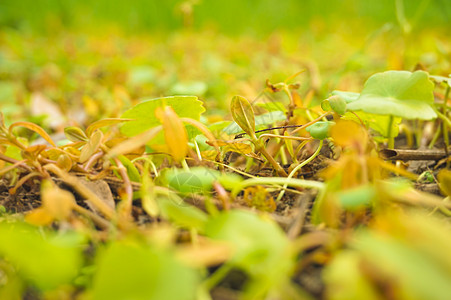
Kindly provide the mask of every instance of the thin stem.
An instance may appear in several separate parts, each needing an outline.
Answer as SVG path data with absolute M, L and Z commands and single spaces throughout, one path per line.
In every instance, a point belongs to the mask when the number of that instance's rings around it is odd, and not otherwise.
M 322 120 L 323 117 L 325 117 L 331 113 L 329 112 L 327 112 L 317 118 L 305 124 L 300 127 L 299 127 L 291 132 L 291 134 L 293 134 L 313 124 L 321 120 Z
M 111 223 L 106 220 L 100 216 L 89 210 L 82 207 L 78 205 L 75 205 L 73 208 L 75 211 L 82 215 L 83 215 L 89 219 L 98 226 L 103 229 L 108 229 L 111 227 Z
M 0 160 L 2 160 L 9 163 L 16 165 L 22 168 L 26 169 L 26 170 L 31 172 L 32 170 L 33 169 L 29 166 L 25 164 L 25 160 L 21 161 L 19 161 L 13 158 L 11 158 L 0 153 Z
M 394 119 L 393 115 L 391 115 L 389 116 L 388 133 L 388 147 L 389 149 L 393 149 L 394 147 L 394 143 L 393 130 L 393 125 Z
M 283 187 L 278 196 L 276 200 L 276 201 L 280 201 L 282 198 L 284 194 L 290 180 L 302 167 L 309 163 L 319 154 L 321 149 L 323 145 L 323 140 L 320 140 L 318 147 L 311 157 L 309 157 L 309 158 L 298 165 L 291 171 L 286 180 L 286 182 L 283 186 Z
M 26 175 L 19 180 L 13 188 L 9 189 L 9 193 L 12 195 L 14 195 L 17 191 L 17 189 L 21 187 L 25 182 L 34 177 L 41 177 L 42 175 L 42 174 L 37 172 L 33 172 Z
M 266 148 L 265 148 L 263 143 L 259 140 L 254 140 L 256 141 L 253 141 L 256 147 L 256 150 L 261 152 L 263 156 L 264 156 L 277 172 L 280 175 L 278 176 L 283 176 L 285 177 L 289 175 L 285 172 L 285 171 L 272 156 L 269 152 L 267 152 Z
M 270 137 L 277 138 L 288 139 L 304 141 L 305 140 L 312 140 L 312 138 L 310 137 L 306 137 L 288 136 L 283 135 L 269 134 L 263 134 L 259 136 L 259 139 L 263 137 Z
M 436 114 L 437 112 L 438 117 L 444 121 L 448 127 L 451 127 L 451 120 L 448 118 L 447 117 L 445 114 L 443 114 L 437 110 L 435 109 Z
M 211 290 L 213 288 L 230 272 L 232 268 L 232 264 L 227 264 L 227 263 L 218 268 L 210 277 L 206 279 L 203 283 L 207 290 Z
M 184 171 L 189 172 L 190 172 L 189 166 L 187 164 L 186 159 L 183 159 L 181 162 L 182 168 L 183 166 Z
M 257 177 L 259 178 L 254 178 L 243 181 L 239 184 L 232 190 L 231 197 L 235 198 L 241 190 L 249 186 L 260 185 L 283 185 L 287 182 L 287 178 L 281 177 Z M 288 182 L 288 186 L 303 188 L 315 188 L 321 190 L 325 186 L 323 182 L 291 178 Z

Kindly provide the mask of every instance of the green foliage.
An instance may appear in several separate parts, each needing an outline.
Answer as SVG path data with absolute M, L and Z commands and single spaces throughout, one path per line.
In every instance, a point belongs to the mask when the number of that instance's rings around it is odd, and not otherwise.
M 92 300 L 103 299 L 128 299 L 132 300 L 149 299 L 176 299 L 187 300 L 196 299 L 196 287 L 199 281 L 199 276 L 197 272 L 177 261 L 171 253 L 162 249 L 125 240 L 112 243 L 106 247 L 97 262 L 97 269 L 93 280 L 92 295 Z
M 434 87 L 433 83 L 430 81 L 427 73 L 423 71 L 417 71 L 413 73 L 405 71 L 386 71 L 388 72 L 379 73 L 372 76 L 367 80 L 363 89 L 358 99 L 348 104 L 347 109 L 351 111 L 357 111 L 362 110 L 367 113 L 382 115 L 390 115 L 407 119 L 415 119 L 428 120 L 436 118 L 437 115 L 431 106 L 434 101 L 433 91 Z
M 377 70 L 422 69 L 434 74 L 446 74 L 449 64 L 447 27 L 430 30 L 430 22 L 420 22 L 439 2 L 415 0 L 403 9 L 403 1 L 396 1 L 397 27 L 393 3 L 387 0 L 356 5 L 352 3 L 289 0 L 275 4 L 270 1 L 189 1 L 108 3 L 102 0 L 89 4 L 48 0 L 30 11 L 28 0 L 0 2 L 0 106 L 0 299 L 210 299 L 228 295 L 229 288 L 236 299 L 313 299 L 320 295 L 325 299 L 445 299 L 451 292 L 447 284 L 451 279 L 449 218 L 451 214 L 449 158 L 440 156 L 427 171 L 409 172 L 415 164 L 410 161 L 395 164 L 378 156 L 384 136 L 392 148 L 400 127 L 407 140 L 397 139 L 397 146 L 412 148 L 432 138 L 430 147 L 450 144 L 449 76 L 430 76 L 425 72 L 390 71 L 368 76 Z M 423 187 L 424 181 L 442 190 L 442 196 L 414 189 L 412 184 Z M 347 18 L 358 12 L 371 12 L 372 17 Z M 222 31 L 241 33 L 236 36 L 223 35 Z M 20 218 L 41 228 L 23 225 Z M 444 15 L 448 5 L 440 4 Z M 108 20 L 116 23 L 107 29 Z M 172 27 L 184 30 L 167 32 Z
M 252 277 L 248 289 L 248 293 L 259 298 L 269 291 L 273 289 L 281 288 L 281 284 L 286 283 L 289 279 L 289 275 L 293 267 L 293 255 L 289 241 L 279 227 L 271 221 L 245 211 L 233 211 L 229 212 L 225 212 L 211 219 L 206 225 L 206 235 L 216 240 L 227 241 L 233 246 L 234 252 L 233 256 L 229 262 L 232 265 L 243 270 Z
M 158 107 L 162 107 L 166 105 L 171 106 L 175 112 L 180 117 L 184 117 L 199 120 L 201 115 L 205 110 L 202 105 L 202 102 L 198 100 L 198 98 L 194 96 L 176 96 L 172 97 L 166 97 L 147 100 L 141 102 L 125 112 L 120 118 L 129 118 L 133 120 L 124 124 L 121 128 L 122 133 L 128 136 L 134 136 L 160 124 L 159 120 L 155 115 L 155 111 Z
M 54 233 L 45 231 L 41 232 L 36 228 L 18 222 L 10 224 L 3 222 L 0 225 L 0 256 L 8 262 L 12 264 L 19 274 L 29 283 L 44 291 L 49 291 L 70 283 L 74 280 L 83 261 L 81 251 L 84 241 L 82 236 L 74 232 L 69 233 L 59 236 Z
M 188 228 L 192 228 L 196 229 L 201 232 L 205 231 L 205 227 L 208 220 L 208 215 L 204 212 L 198 208 L 185 203 L 183 199 L 174 194 L 170 194 L 162 195 L 157 199 L 158 205 L 161 211 L 161 215 L 175 224 L 182 227 Z
M 374 187 L 370 185 L 363 185 L 356 188 L 344 191 L 338 192 L 337 194 L 340 204 L 343 209 L 352 211 L 360 209 L 371 206 L 372 202 L 376 195 L 376 192 Z
M 338 114 L 341 115 L 345 114 L 346 110 L 346 101 L 343 97 L 336 95 L 334 95 L 325 100 L 324 99 L 321 103 L 321 108 L 326 111 L 328 111 L 332 110 Z
M 183 195 L 200 194 L 211 191 L 214 182 L 217 181 L 223 185 L 228 189 L 232 189 L 234 186 L 242 181 L 241 176 L 232 173 L 228 174 L 229 173 L 222 174 L 218 171 L 202 167 L 193 167 L 189 171 L 174 169 L 172 169 L 165 172 L 165 180 L 171 188 L 175 189 Z

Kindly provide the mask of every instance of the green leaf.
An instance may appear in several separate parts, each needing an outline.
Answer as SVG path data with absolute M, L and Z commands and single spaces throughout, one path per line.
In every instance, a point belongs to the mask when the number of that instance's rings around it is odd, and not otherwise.
M 170 193 L 163 197 L 161 195 L 157 200 L 158 205 L 162 215 L 165 218 L 180 226 L 197 229 L 200 232 L 204 232 L 206 224 L 208 220 L 208 215 L 204 212 L 198 208 L 189 204 L 185 203 L 179 196 L 173 193 Z
M 196 271 L 185 266 L 176 260 L 170 252 L 135 243 L 131 241 L 122 241 L 111 244 L 101 255 L 98 255 L 98 269 L 95 275 L 92 291 L 92 300 L 117 299 L 139 300 L 146 299 L 168 299 L 191 300 L 195 299 L 196 292 L 196 288 L 199 282 L 199 277 Z
M 382 278 L 396 278 L 396 284 L 404 295 L 404 299 L 429 299 L 434 300 L 447 299 L 451 293 L 451 275 L 450 270 L 445 267 L 442 262 L 436 260 L 430 255 L 426 255 L 419 249 L 413 245 L 409 245 L 397 237 L 391 237 L 386 234 L 364 231 L 358 236 L 354 245 L 369 262 L 380 270 Z
M 227 189 L 231 189 L 243 180 L 241 176 L 233 173 L 222 174 L 218 171 L 212 169 L 201 167 L 193 167 L 188 171 L 176 169 L 167 170 L 164 174 L 165 179 L 168 185 L 179 192 L 183 195 L 200 194 L 211 192 L 214 181 L 218 181 Z
M 235 211 L 224 212 L 213 218 L 206 225 L 206 235 L 214 239 L 229 242 L 235 251 L 233 256 L 229 262 L 235 266 L 247 272 L 260 290 L 268 290 L 276 286 L 289 279 L 290 275 L 290 271 L 294 263 L 289 240 L 279 226 L 269 219 L 264 219 L 255 214 L 249 212 L 234 210 Z
M 256 116 L 255 117 L 255 129 L 258 130 L 266 128 L 270 125 L 280 121 L 282 121 L 286 120 L 286 116 L 284 112 L 282 111 L 273 111 L 266 113 Z M 230 123 L 227 127 L 223 129 L 224 132 L 230 135 L 232 134 L 236 134 L 242 132 L 242 130 L 239 125 L 235 122 Z
M 311 125 L 306 128 L 306 131 L 309 132 L 312 137 L 316 139 L 322 140 L 328 137 L 329 137 L 329 133 L 330 127 L 335 123 L 333 122 L 328 122 L 320 121 Z
M 139 172 L 136 168 L 134 164 L 126 157 L 123 155 L 119 155 L 118 158 L 124 166 L 126 168 L 129 179 L 133 182 L 141 182 L 141 176 Z M 117 177 L 121 178 L 120 176 Z
M 331 93 L 333 95 L 339 96 L 342 99 L 347 103 L 350 103 L 355 101 L 359 99 L 360 93 L 351 92 L 341 91 L 336 90 Z
M 253 110 L 251 105 L 248 100 L 241 96 L 233 96 L 231 103 L 231 113 L 234 120 L 243 130 L 245 132 L 252 137 L 255 137 L 255 119 Z
M 330 111 L 332 110 L 338 114 L 341 115 L 345 114 L 346 110 L 346 103 L 344 99 L 339 96 L 334 95 L 326 99 L 321 102 L 321 108 L 325 111 Z
M 362 120 L 366 127 L 367 126 L 384 137 L 388 137 L 389 132 L 389 127 L 390 123 L 389 120 L 390 116 L 386 115 L 381 115 L 369 113 L 362 111 L 358 111 L 354 113 L 358 115 L 357 116 L 352 113 L 348 112 L 344 114 L 343 119 L 346 120 L 350 120 L 354 121 L 358 123 Z M 394 117 L 393 120 L 391 132 L 392 137 L 396 137 L 399 132 L 399 125 L 403 119 L 399 117 Z
M 213 182 L 219 178 L 220 174 L 218 171 L 212 169 L 201 167 L 193 167 L 188 171 L 173 169 L 167 170 L 164 175 L 165 179 L 169 186 L 184 195 L 198 194 L 202 194 L 208 192 L 212 189 Z
M 426 72 L 422 71 L 417 71 L 413 73 L 406 71 L 386 71 L 388 72 L 378 73 L 370 77 L 365 84 L 364 88 L 358 99 L 348 104 L 347 109 L 351 111 L 357 111 L 362 110 L 370 114 L 389 115 L 396 116 L 408 119 L 416 119 L 429 120 L 438 117 L 432 107 L 434 100 L 433 92 L 434 86 Z
M 200 116 L 205 110 L 201 102 L 196 96 L 174 96 L 172 97 L 166 97 L 153 99 L 144 101 L 136 105 L 124 113 L 120 118 L 128 118 L 133 120 L 126 123 L 121 127 L 121 132 L 128 136 L 133 136 L 143 132 L 151 128 L 161 124 L 157 117 L 155 115 L 155 111 L 157 107 L 171 106 L 176 113 L 181 118 L 191 118 L 196 120 L 200 120 Z
M 336 194 L 339 200 L 342 207 L 346 210 L 351 211 L 361 209 L 367 207 L 371 205 L 376 193 L 374 186 L 368 185 L 363 185 L 352 189 L 341 191 Z
M 82 237 L 74 233 L 65 233 L 64 235 L 56 236 L 47 232 L 40 231 L 36 228 L 20 223 L 11 224 L 3 223 L 0 226 L 0 256 L 1 256 L 15 266 L 21 276 L 43 290 L 51 290 L 56 288 L 61 285 L 68 284 L 75 278 L 82 263 L 81 249 L 82 241 Z

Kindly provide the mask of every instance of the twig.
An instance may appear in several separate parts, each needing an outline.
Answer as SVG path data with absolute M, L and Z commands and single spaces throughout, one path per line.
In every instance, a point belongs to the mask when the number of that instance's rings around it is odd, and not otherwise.
M 384 149 L 379 152 L 381 157 L 386 160 L 401 160 L 405 161 L 412 160 L 439 160 L 443 158 L 447 155 L 445 150 L 425 150 L 417 149 L 419 150 L 403 149 Z

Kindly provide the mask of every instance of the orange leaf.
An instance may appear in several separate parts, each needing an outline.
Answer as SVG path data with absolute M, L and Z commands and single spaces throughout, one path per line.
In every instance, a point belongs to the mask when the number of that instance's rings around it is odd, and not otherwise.
M 188 151 L 188 138 L 187 133 L 185 127 L 180 119 L 173 109 L 169 106 L 165 106 L 164 108 L 158 107 L 155 111 L 155 115 L 161 122 L 163 126 L 164 134 L 165 141 L 168 148 L 168 151 L 174 159 L 175 161 L 179 162 L 184 159 Z
M 29 122 L 16 122 L 12 124 L 11 124 L 9 128 L 9 131 L 12 131 L 13 128 L 21 126 L 31 130 L 37 133 L 43 138 L 51 145 L 55 147 L 56 147 L 56 145 L 51 138 L 44 130 L 44 129 L 37 125 L 33 123 Z
M 31 224 L 38 226 L 43 226 L 51 224 L 54 220 L 53 216 L 48 213 L 46 209 L 45 209 L 41 207 L 33 210 L 28 213 L 25 217 L 25 221 Z

